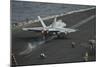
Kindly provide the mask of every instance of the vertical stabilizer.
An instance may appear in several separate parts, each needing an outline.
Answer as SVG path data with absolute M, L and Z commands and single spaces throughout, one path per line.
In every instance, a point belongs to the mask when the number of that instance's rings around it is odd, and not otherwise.
M 38 18 L 44 28 L 46 28 L 46 26 L 44 22 L 43 21 L 39 15 Z
M 55 17 L 54 20 L 55 23 L 57 21 L 57 17 Z

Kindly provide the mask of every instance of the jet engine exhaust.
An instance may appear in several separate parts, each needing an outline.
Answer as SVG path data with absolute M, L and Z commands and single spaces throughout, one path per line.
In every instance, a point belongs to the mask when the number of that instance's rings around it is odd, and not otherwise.
M 45 43 L 51 40 L 52 40 L 58 36 L 52 36 L 50 37 L 45 40 L 40 40 L 36 42 L 29 42 L 25 50 L 22 51 L 18 54 L 21 55 L 28 55 L 38 48 L 39 47 Z
M 34 45 L 33 45 L 30 43 L 29 42 L 27 48 L 23 51 L 18 54 L 21 55 L 25 55 L 31 53 L 33 50 L 34 49 L 38 46 Z
M 29 42 L 28 45 L 25 50 L 22 51 L 18 54 L 21 55 L 27 55 L 33 52 L 33 50 L 34 50 L 41 45 L 45 43 L 45 41 L 38 41 L 40 42 L 35 42 L 33 43 Z

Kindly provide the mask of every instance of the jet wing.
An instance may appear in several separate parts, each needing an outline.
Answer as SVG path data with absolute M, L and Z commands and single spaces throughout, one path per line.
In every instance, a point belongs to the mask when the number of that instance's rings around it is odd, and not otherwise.
M 45 29 L 42 27 L 35 27 L 33 28 L 22 28 L 23 31 L 31 31 L 40 32 Z M 46 30 L 50 31 L 48 32 L 59 32 L 59 30 L 57 29 L 50 28 Z
M 50 29 L 50 31 L 55 32 L 68 32 L 69 33 L 78 31 L 78 29 L 74 29 L 68 28 L 57 28 L 53 29 Z
M 22 28 L 22 30 L 27 31 L 34 31 L 39 32 L 43 30 L 43 27 L 36 27 L 32 28 Z
M 69 29 L 71 28 L 65 30 L 69 32 L 69 33 L 79 31 L 76 29 Z

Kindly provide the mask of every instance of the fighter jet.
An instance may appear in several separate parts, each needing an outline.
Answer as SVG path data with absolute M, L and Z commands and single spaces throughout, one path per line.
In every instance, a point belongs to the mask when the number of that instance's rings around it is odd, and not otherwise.
M 48 26 L 46 26 L 46 25 L 40 16 L 38 16 L 38 18 L 41 23 L 43 27 L 39 27 L 27 28 L 22 28 L 22 30 L 27 31 L 32 31 L 41 32 L 45 38 L 47 34 L 48 35 L 50 33 L 52 33 L 52 35 L 57 35 L 58 37 L 62 35 L 63 34 L 65 35 L 62 37 L 66 37 L 69 33 L 76 32 L 78 30 L 76 29 L 66 28 L 66 24 L 63 22 L 61 21 L 63 20 L 57 20 L 57 17 L 55 17 L 53 23 Z

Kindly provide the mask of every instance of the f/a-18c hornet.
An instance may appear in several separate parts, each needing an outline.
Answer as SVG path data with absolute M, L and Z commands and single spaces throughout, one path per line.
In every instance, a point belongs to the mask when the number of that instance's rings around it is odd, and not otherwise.
M 64 37 L 68 36 L 66 35 L 72 32 L 74 32 L 78 31 L 78 29 L 66 28 L 66 24 L 63 22 L 61 21 L 63 20 L 57 20 L 57 17 L 55 17 L 53 23 L 48 26 L 46 26 L 46 25 L 40 16 L 38 16 L 38 18 L 41 23 L 43 27 L 39 27 L 27 28 L 22 28 L 22 30 L 26 31 L 30 31 L 41 32 L 43 34 L 44 38 L 48 35 L 50 34 L 55 35 L 58 37 L 60 37 L 61 35 L 61 38 L 63 33 L 63 37 Z

